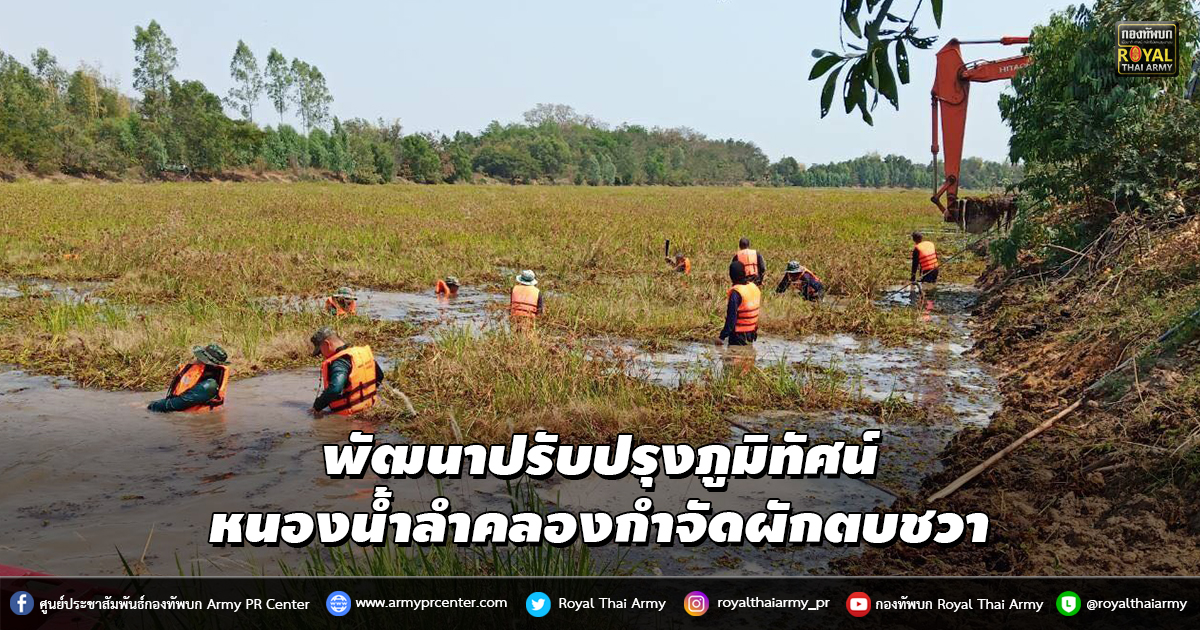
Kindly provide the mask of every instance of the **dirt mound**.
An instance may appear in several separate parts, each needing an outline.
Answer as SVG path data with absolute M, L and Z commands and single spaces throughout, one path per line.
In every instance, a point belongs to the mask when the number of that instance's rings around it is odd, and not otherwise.
M 1152 232 L 1132 221 L 1110 231 L 1096 247 L 1067 260 L 1026 258 L 1018 271 L 991 270 L 979 281 L 987 296 L 976 313 L 982 321 L 977 348 L 1000 367 L 1005 406 L 988 428 L 960 433 L 943 455 L 946 470 L 926 480 L 921 495 L 900 500 L 892 510 L 948 509 L 961 513 L 981 511 L 991 516 L 991 545 L 876 549 L 838 563 L 833 570 L 852 574 L 1179 575 L 1200 573 L 1200 343 L 1195 324 L 1157 345 L 1154 338 L 1193 311 L 1200 272 L 1200 218 Z M 947 499 L 927 506 L 924 499 L 1079 397 L 1084 389 L 1134 354 L 1142 358 L 1102 382 L 1113 383 L 1078 411 L 1009 455 Z M 1044 269 L 1077 268 L 1050 281 L 1035 280 Z

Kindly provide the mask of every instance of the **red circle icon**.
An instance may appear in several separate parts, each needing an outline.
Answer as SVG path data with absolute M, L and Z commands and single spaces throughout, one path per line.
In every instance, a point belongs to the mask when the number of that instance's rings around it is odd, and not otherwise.
M 871 611 L 872 605 L 872 600 L 865 592 L 854 592 L 849 595 L 846 602 L 846 607 L 849 614 L 855 617 L 864 617 Z
M 1135 46 L 1130 47 L 1129 53 L 1129 57 L 1132 62 L 1136 63 L 1140 61 L 1142 57 L 1142 51 L 1139 46 Z

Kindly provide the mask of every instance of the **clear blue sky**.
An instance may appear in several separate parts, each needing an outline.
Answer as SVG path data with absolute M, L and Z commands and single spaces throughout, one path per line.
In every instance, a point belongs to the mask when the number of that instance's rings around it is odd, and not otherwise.
M 479 131 L 492 120 L 517 121 L 523 112 L 539 102 L 565 103 L 606 122 L 690 127 L 711 137 L 753 140 L 774 160 L 790 154 L 805 164 L 850 158 L 871 151 L 902 154 L 923 162 L 929 158 L 929 96 L 934 50 L 912 52 L 912 83 L 901 88 L 899 113 L 881 102 L 873 129 L 836 107 L 826 120 L 818 119 L 819 82 L 808 82 L 812 48 L 836 48 L 837 0 L 618 0 L 583 2 L 567 0 L 455 0 L 352 2 L 198 0 L 190 2 L 44 0 L 11 4 L 0 21 L 0 49 L 25 61 L 38 46 L 45 46 L 70 70 L 83 61 L 119 78 L 123 91 L 132 92 L 133 28 L 156 18 L 179 49 L 176 77 L 200 80 L 221 96 L 229 89 L 228 64 L 238 38 L 248 42 L 262 65 L 271 46 L 320 67 L 335 98 L 332 113 L 340 117 L 400 119 L 406 131 Z M 941 38 L 979 39 L 1022 34 L 1070 1 L 1006 0 L 1002 3 L 948 0 Z M 995 102 L 1003 83 L 973 86 L 965 153 L 998 160 L 1006 154 L 1008 131 L 999 118 Z M 1016 54 L 1015 47 L 979 46 L 971 56 L 993 58 Z M 260 123 L 275 123 L 275 115 L 265 97 L 254 113 Z M 899 0 L 897 6 L 912 6 L 913 0 Z

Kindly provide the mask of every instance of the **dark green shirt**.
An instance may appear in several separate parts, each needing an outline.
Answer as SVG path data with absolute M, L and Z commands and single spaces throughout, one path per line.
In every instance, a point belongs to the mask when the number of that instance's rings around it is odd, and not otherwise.
M 217 380 L 212 378 L 205 378 L 189 389 L 177 396 L 170 396 L 150 403 L 147 408 L 151 411 L 158 412 L 172 412 L 185 410 L 193 406 L 206 403 L 219 395 L 219 384 Z

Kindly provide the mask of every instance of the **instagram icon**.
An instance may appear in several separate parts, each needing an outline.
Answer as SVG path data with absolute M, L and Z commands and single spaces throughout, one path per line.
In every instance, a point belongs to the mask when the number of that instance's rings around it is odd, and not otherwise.
M 685 598 L 685 611 L 692 616 L 701 616 L 705 614 L 709 607 L 709 601 L 707 597 L 703 592 L 698 591 L 694 591 L 687 594 Z

